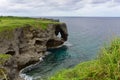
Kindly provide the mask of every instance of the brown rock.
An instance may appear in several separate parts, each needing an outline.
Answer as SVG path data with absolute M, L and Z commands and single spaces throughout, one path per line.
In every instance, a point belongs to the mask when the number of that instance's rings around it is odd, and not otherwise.
M 18 28 L 12 31 L 13 32 L 9 33 L 14 35 L 10 37 L 12 38 L 0 38 L 0 53 L 8 54 L 12 55 L 12 58 L 7 61 L 4 66 L 6 68 L 9 79 L 10 80 L 23 80 L 19 77 L 19 73 L 21 69 L 25 68 L 25 67 L 35 63 L 38 62 L 40 57 L 44 56 L 45 52 L 48 48 L 54 48 L 61 45 L 66 41 L 67 41 L 68 35 L 67 28 L 65 24 L 63 23 L 59 24 L 49 24 L 46 30 L 39 29 L 35 29 L 29 25 L 27 25 L 24 27 Z M 60 33 L 61 34 L 61 38 L 60 38 L 56 36 Z M 4 37 L 4 34 L 3 35 Z

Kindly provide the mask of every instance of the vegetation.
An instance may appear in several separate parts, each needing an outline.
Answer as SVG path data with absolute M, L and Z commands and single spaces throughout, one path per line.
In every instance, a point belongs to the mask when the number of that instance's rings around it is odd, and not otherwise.
M 0 32 L 6 30 L 11 30 L 18 27 L 23 27 L 28 24 L 33 27 L 38 28 L 46 29 L 47 25 L 50 24 L 60 24 L 60 22 L 57 22 L 53 20 L 49 19 L 36 18 L 22 17 L 18 17 L 8 16 L 6 17 L 0 16 Z
M 6 72 L 5 68 L 2 67 L 3 65 L 11 56 L 7 54 L 0 54 L 0 79 L 5 78 L 3 79 L 7 80 Z
M 0 79 L 9 80 L 7 79 L 6 70 L 4 68 L 0 68 Z
M 81 63 L 74 68 L 72 69 L 63 70 L 59 72 L 53 76 L 48 79 L 51 80 L 120 80 L 120 39 L 116 39 L 113 41 L 112 42 L 109 47 L 102 48 L 101 52 L 98 58 L 95 60 L 90 61 Z
M 8 60 L 11 56 L 9 54 L 0 54 L 0 65 L 3 65 L 7 59 Z

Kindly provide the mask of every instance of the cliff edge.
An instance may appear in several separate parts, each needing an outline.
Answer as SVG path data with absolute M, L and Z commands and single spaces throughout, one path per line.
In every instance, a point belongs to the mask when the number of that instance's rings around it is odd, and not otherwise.
M 7 30 L 7 29 L 0 32 L 0 54 L 6 54 L 11 56 L 8 60 L 7 59 L 3 65 L 0 65 L 6 70 L 7 78 L 10 80 L 24 80 L 20 78 L 19 75 L 20 70 L 26 67 L 39 61 L 41 57 L 45 55 L 46 50 L 49 48 L 53 48 L 57 47 L 61 45 L 66 41 L 67 41 L 68 35 L 68 33 L 67 28 L 65 23 L 61 23 L 57 21 L 53 20 L 52 21 L 52 22 L 45 24 L 46 28 L 44 29 L 40 27 L 35 27 L 35 25 L 33 25 L 29 24 L 29 22 L 24 25 L 21 27 L 17 27 L 17 25 L 14 29 L 10 30 Z M 58 37 L 59 33 L 61 36 Z M 41 27 L 42 25 L 41 23 L 41 25 L 39 24 Z M 38 20 L 37 22 L 39 22 Z

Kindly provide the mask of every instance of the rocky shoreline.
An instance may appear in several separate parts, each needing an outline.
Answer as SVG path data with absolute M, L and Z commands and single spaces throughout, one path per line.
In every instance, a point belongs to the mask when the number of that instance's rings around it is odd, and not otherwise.
M 66 41 L 67 41 L 68 35 L 67 27 L 65 23 L 61 23 L 59 24 L 48 24 L 46 29 L 45 30 L 38 28 L 32 28 L 34 27 L 29 25 L 29 24 L 23 27 L 17 28 L 16 28 L 12 31 L 10 33 L 5 31 L 5 32 L 2 33 L 2 36 L 4 37 L 0 37 L 0 53 L 4 54 L 8 54 L 11 55 L 11 58 L 5 62 L 6 63 L 2 66 L 6 69 L 6 75 L 7 73 L 8 80 L 25 80 L 19 76 L 19 72 L 24 68 L 32 64 L 34 64 L 41 60 L 42 58 L 45 54 L 47 49 L 52 48 L 53 48 L 57 47 L 61 45 Z M 6 38 L 6 35 L 10 35 L 9 38 Z M 61 35 L 61 37 L 58 37 L 59 32 Z
M 40 57 L 39 61 L 34 64 L 32 64 L 22 69 L 19 73 L 19 75 L 22 79 L 27 80 L 33 80 L 33 77 L 31 77 L 25 74 L 26 72 L 30 71 L 40 64 L 42 64 L 40 63 L 45 60 L 43 59 L 48 55 L 52 53 L 47 52 L 43 55 L 45 56 Z

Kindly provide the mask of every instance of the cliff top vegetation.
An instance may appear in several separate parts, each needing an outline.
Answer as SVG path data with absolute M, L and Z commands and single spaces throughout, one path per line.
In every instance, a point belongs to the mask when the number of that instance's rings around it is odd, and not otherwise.
M 60 22 L 50 19 L 40 18 L 36 18 L 24 17 L 20 17 L 6 16 L 0 16 L 0 31 L 14 29 L 18 27 L 25 27 L 23 26 L 28 25 L 38 28 L 46 29 L 47 25 L 50 24 L 60 24 Z

